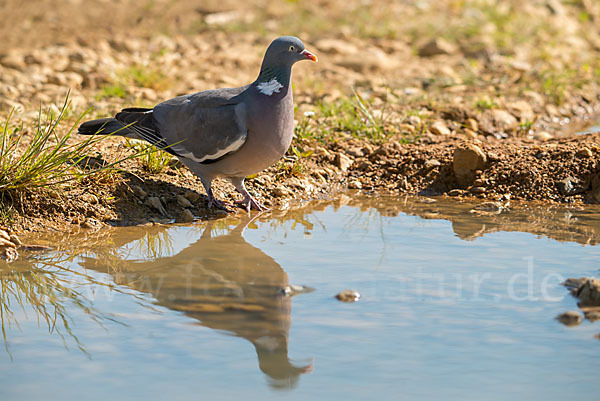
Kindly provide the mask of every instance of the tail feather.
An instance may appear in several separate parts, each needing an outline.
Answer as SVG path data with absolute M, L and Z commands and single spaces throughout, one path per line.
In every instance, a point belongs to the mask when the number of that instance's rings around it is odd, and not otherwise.
M 114 118 L 103 118 L 85 122 L 80 125 L 78 129 L 78 133 L 84 135 L 106 135 L 116 133 L 119 135 L 126 136 L 133 133 L 122 123 Z

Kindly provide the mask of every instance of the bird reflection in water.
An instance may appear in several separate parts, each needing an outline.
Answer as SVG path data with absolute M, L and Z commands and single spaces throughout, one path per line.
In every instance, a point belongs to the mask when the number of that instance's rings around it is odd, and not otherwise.
M 291 362 L 288 357 L 288 345 L 291 320 L 291 296 L 286 296 L 283 289 L 289 286 L 287 274 L 275 260 L 247 242 L 242 236 L 244 229 L 253 221 L 246 219 L 233 228 L 219 229 L 214 221 L 208 222 L 199 239 L 181 251 L 171 256 L 158 255 L 150 261 L 129 260 L 119 264 L 118 275 L 113 269 L 107 270 L 106 264 L 97 258 L 85 260 L 83 266 L 114 275 L 115 282 L 141 292 L 150 293 L 158 305 L 182 312 L 190 317 L 198 320 L 201 325 L 217 330 L 226 331 L 251 342 L 256 350 L 260 369 L 268 376 L 270 385 L 275 388 L 292 388 L 297 384 L 300 374 L 312 371 L 312 362 L 298 365 Z

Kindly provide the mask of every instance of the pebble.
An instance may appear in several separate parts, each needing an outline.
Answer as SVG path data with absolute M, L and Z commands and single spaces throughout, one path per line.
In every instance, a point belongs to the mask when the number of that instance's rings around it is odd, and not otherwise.
M 335 163 L 336 166 L 339 167 L 342 172 L 347 172 L 350 167 L 353 163 L 353 160 L 351 159 L 343 153 L 340 152 L 336 154 Z
M 149 206 L 153 208 L 163 215 L 166 215 L 167 213 L 159 197 L 149 197 L 148 198 L 145 203 Z
M 580 157 L 583 157 L 588 158 L 593 156 L 593 154 L 591 150 L 589 148 L 585 147 L 577 151 L 576 155 Z
M 195 192 L 191 191 L 187 191 L 184 193 L 184 197 L 191 202 L 194 203 L 198 201 L 200 199 L 201 195 Z
M 435 159 L 428 159 L 430 160 L 426 160 L 424 164 L 425 168 L 430 169 L 441 166 L 441 162 L 439 160 Z
M 600 311 L 596 310 L 592 310 L 594 311 L 585 311 L 584 314 L 585 317 L 588 321 L 593 322 L 600 320 Z
M 542 141 L 546 141 L 552 139 L 553 137 L 551 134 L 545 131 L 537 131 L 533 136 L 534 139 Z
M 418 55 L 422 57 L 430 57 L 438 55 L 447 55 L 456 52 L 457 48 L 454 44 L 442 38 L 436 38 L 422 45 L 418 50 Z
M 134 195 L 143 200 L 144 199 L 147 197 L 147 193 L 139 186 L 136 185 L 132 187 L 132 188 Z
M 447 192 L 447 194 L 448 196 L 455 197 L 462 195 L 466 192 L 465 191 L 460 189 L 453 189 Z
M 189 223 L 194 221 L 194 216 L 192 212 L 188 209 L 183 209 L 179 217 L 179 221 L 185 223 Z
M 486 188 L 484 187 L 479 186 L 475 186 L 470 189 L 470 192 L 474 194 L 482 194 L 486 192 Z
M 484 169 L 487 158 L 485 154 L 480 147 L 474 144 L 468 143 L 456 148 L 453 158 L 453 169 L 458 183 L 463 186 L 469 185 L 475 179 L 475 171 Z
M 557 320 L 566 326 L 574 326 L 579 325 L 582 321 L 583 320 L 582 316 L 579 312 L 575 311 L 568 311 L 563 313 L 562 313 L 557 316 L 556 319 Z
M 191 202 L 183 195 L 179 194 L 177 194 L 176 197 L 177 202 L 179 206 L 186 208 L 192 207 L 193 206 Z
M 342 291 L 335 296 L 339 301 L 346 302 L 356 302 L 360 299 L 360 295 L 357 291 L 349 289 Z
M 429 129 L 433 134 L 446 136 L 451 134 L 451 131 L 443 121 L 435 121 L 429 128 Z

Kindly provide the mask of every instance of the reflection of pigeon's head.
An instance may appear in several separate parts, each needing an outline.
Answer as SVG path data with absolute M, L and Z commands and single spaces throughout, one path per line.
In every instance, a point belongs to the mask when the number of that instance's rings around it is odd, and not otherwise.
M 257 354 L 261 371 L 267 375 L 269 384 L 273 389 L 291 389 L 296 386 L 300 375 L 312 371 L 312 362 L 310 363 L 297 366 L 288 360 L 287 347 L 287 342 L 285 338 L 268 337 L 264 336 L 253 341 Z

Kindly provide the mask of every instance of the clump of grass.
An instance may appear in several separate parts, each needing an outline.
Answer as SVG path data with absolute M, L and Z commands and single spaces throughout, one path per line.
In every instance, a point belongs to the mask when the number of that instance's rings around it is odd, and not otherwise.
M 480 111 L 484 111 L 490 109 L 497 108 L 498 106 L 496 102 L 492 99 L 482 98 L 483 99 L 478 99 L 475 103 L 475 108 L 479 110 Z
M 25 195 L 37 190 L 45 190 L 58 195 L 69 184 L 81 181 L 97 174 L 113 174 L 118 171 L 117 166 L 126 160 L 141 156 L 139 152 L 129 155 L 115 161 L 91 167 L 85 165 L 89 155 L 94 153 L 98 143 L 109 136 L 103 135 L 92 135 L 81 141 L 71 141 L 71 136 L 85 114 L 84 112 L 63 134 L 61 125 L 69 108 L 68 96 L 58 114 L 50 111 L 44 115 L 40 109 L 36 126 L 26 128 L 22 125 L 11 124 L 12 111 L 0 130 L 0 201 L 3 211 L 10 210 L 14 200 L 23 200 Z M 0 216 L 4 216 L 4 212 Z
M 169 153 L 165 152 L 146 142 L 133 139 L 127 139 L 127 146 L 135 150 L 140 155 L 137 159 L 140 163 L 142 168 L 146 171 L 152 174 L 160 174 L 173 163 L 174 159 Z

